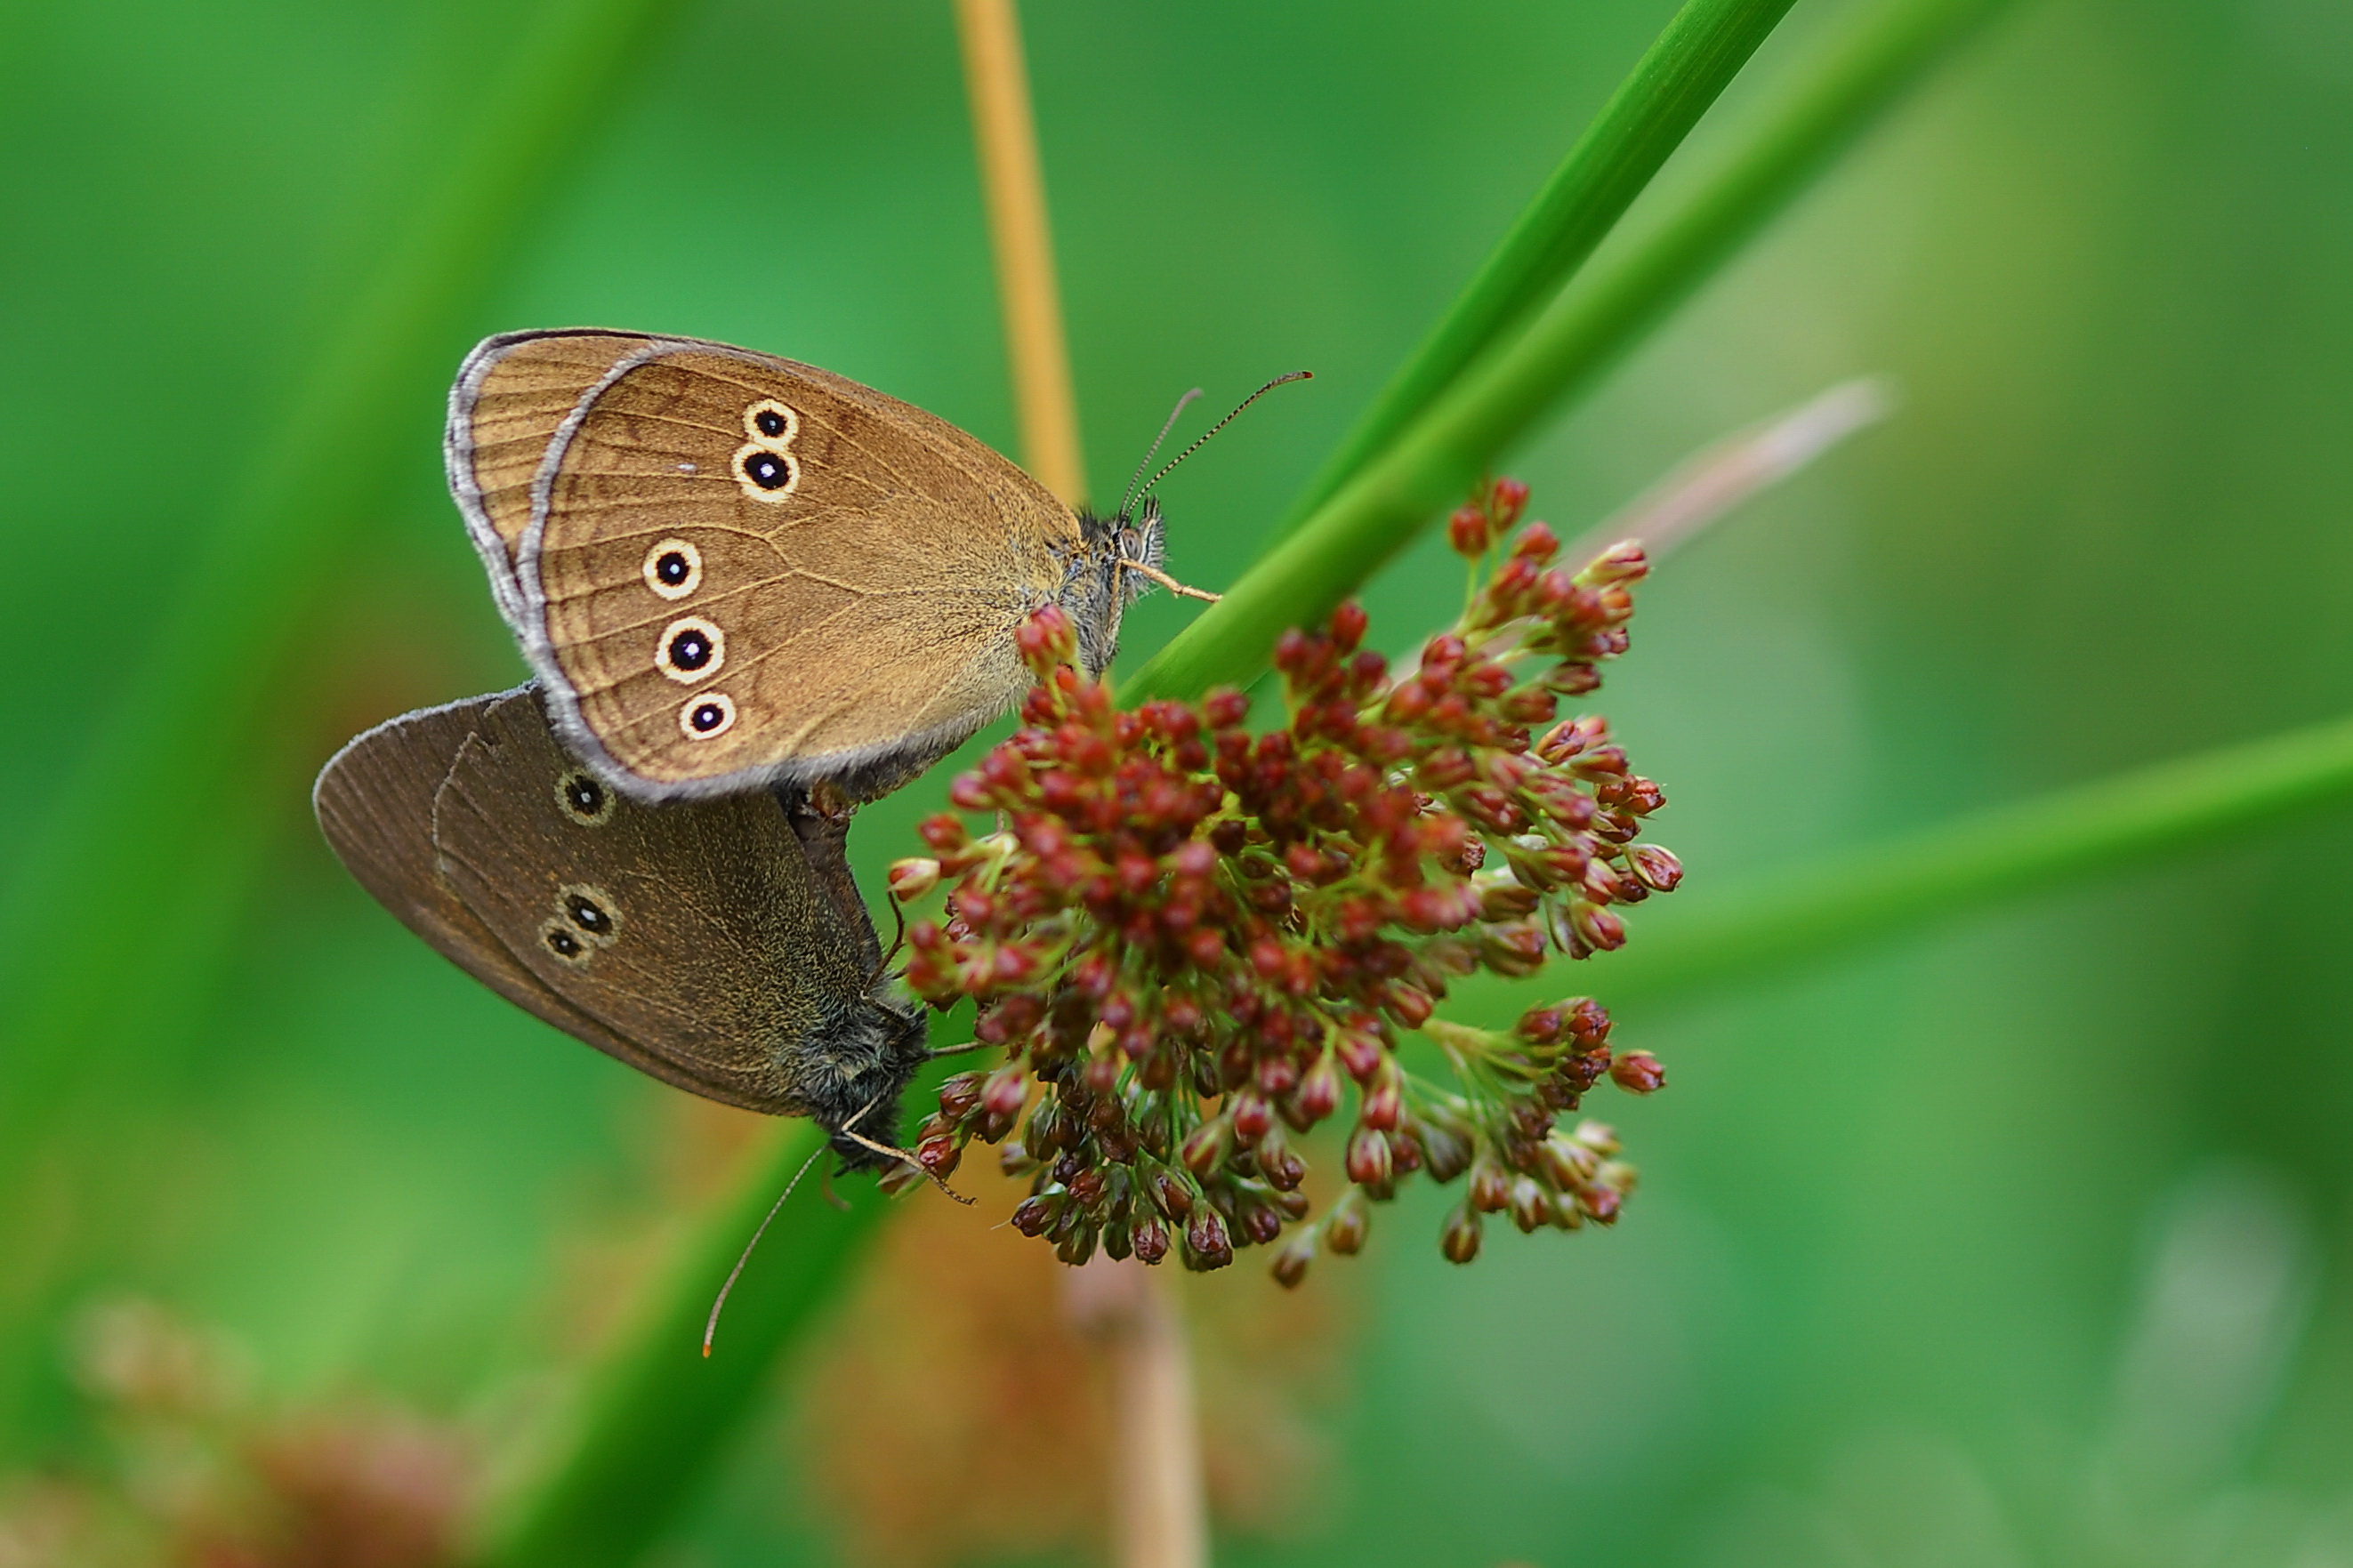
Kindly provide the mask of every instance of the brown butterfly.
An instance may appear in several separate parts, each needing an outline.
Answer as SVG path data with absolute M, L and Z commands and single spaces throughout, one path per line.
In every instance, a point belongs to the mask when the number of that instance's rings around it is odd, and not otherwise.
M 1015 702 L 1029 681 L 1016 652 L 1016 628 L 1040 605 L 1060 604 L 1076 626 L 1084 671 L 1095 676 L 1113 658 L 1123 608 L 1165 574 L 1157 502 L 1105 520 L 1071 509 L 999 454 L 926 412 L 818 367 L 703 341 L 596 330 L 507 333 L 486 340 L 465 362 L 451 395 L 445 454 L 452 489 L 490 573 L 495 600 L 543 685 L 556 732 L 605 779 L 641 800 L 718 795 L 776 784 L 829 781 L 855 800 L 876 797 L 925 768 Z
M 659 1079 L 713 1100 L 767 1113 L 808 1115 L 834 1134 L 834 1147 L 855 1167 L 892 1158 L 900 1092 L 927 1055 L 920 1010 L 892 994 L 872 927 L 843 858 L 848 811 L 822 812 L 794 792 L 649 806 L 625 800 L 559 744 L 538 689 L 528 687 L 408 714 L 360 735 L 326 764 L 314 789 L 314 807 L 326 837 L 353 876 L 412 931 L 493 990 L 556 1027 Z

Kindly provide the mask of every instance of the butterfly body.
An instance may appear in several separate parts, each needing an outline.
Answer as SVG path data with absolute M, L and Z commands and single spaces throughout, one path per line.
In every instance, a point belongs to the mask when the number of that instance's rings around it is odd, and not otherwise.
M 820 368 L 702 341 L 596 330 L 503 334 L 477 347 L 453 387 L 445 449 L 452 490 L 491 579 L 493 598 L 545 689 L 552 721 L 568 746 L 609 783 L 640 800 L 713 796 L 778 784 L 831 783 L 855 800 L 887 793 L 1010 707 L 1029 683 L 1014 642 L 1021 621 L 1047 604 L 1060 604 L 1079 629 L 1082 662 L 1097 674 L 1113 657 L 1122 611 L 1148 584 L 1129 563 L 1159 567 L 1163 536 L 1156 507 L 1130 521 L 1077 514 L 1008 460 L 943 419 Z
M 871 927 L 841 858 L 847 814 L 828 817 L 796 797 L 758 793 L 710 801 L 643 805 L 609 788 L 561 745 L 537 689 L 530 687 L 406 715 L 358 737 L 325 766 L 313 802 L 326 837 L 355 878 L 406 925 L 484 984 L 548 1023 L 653 1076 L 711 1099 L 772 1114 L 806 1114 L 836 1133 L 835 1146 L 853 1166 L 873 1163 L 873 1152 L 839 1133 L 848 1125 L 886 1143 L 896 1132 L 898 1095 L 926 1055 L 921 1012 L 891 992 Z

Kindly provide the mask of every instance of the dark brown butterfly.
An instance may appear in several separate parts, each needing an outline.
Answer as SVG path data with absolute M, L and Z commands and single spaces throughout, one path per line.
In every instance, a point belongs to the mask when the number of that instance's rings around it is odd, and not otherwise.
M 793 791 L 646 806 L 623 798 L 559 744 L 535 686 L 407 714 L 359 736 L 325 765 L 313 794 L 323 833 L 355 879 L 411 930 L 491 988 L 558 1028 L 660 1079 L 711 1099 L 764 1112 L 812 1116 L 852 1167 L 883 1163 L 897 1130 L 898 1095 L 927 1055 L 920 1010 L 892 994 L 877 940 L 843 856 L 848 811 L 829 816 Z
M 1020 622 L 1048 603 L 1070 614 L 1090 677 L 1113 659 L 1124 606 L 1165 574 L 1157 503 L 1107 520 L 1074 511 L 1007 459 L 945 421 L 828 370 L 700 340 L 585 330 L 501 334 L 480 344 L 464 363 L 451 395 L 445 454 L 452 489 L 491 575 L 494 598 L 544 687 L 557 733 L 605 779 L 641 800 L 707 797 L 785 783 L 832 782 L 854 799 L 871 799 L 913 776 L 1014 703 L 1029 682 L 1014 644 Z

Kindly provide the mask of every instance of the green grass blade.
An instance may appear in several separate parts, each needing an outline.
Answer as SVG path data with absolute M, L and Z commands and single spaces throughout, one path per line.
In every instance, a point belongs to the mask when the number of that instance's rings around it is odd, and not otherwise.
M 815 1191 L 816 1173 L 781 1210 L 729 1300 L 711 1358 L 701 1356 L 700 1343 L 713 1295 L 770 1205 L 822 1136 L 813 1125 L 796 1122 L 743 1186 L 720 1205 L 661 1286 L 650 1308 L 605 1364 L 584 1409 L 578 1437 L 565 1460 L 499 1531 L 481 1561 L 489 1568 L 617 1568 L 640 1561 L 711 1477 L 712 1464 L 771 1384 L 775 1363 L 825 1303 L 891 1207 L 864 1177 L 839 1184 L 849 1210 L 837 1210 Z M 921 1192 L 907 1201 L 945 1201 Z
M 1662 32 L 1425 338 L 1327 460 L 1293 508 L 1286 530 L 1306 517 L 1393 439 L 1482 351 L 1535 308 L 1580 266 L 1788 10 L 1794 0 L 1690 0 Z
M 1632 941 L 1589 973 L 1610 1004 L 1677 994 L 1813 962 L 1957 915 L 2203 844 L 2234 844 L 2248 831 L 2353 800 L 2353 719 L 2343 719 L 2154 765 L 2000 808 L 1720 891 L 1707 889 L 1688 905 L 1676 897 L 1647 904 L 1631 917 Z M 1561 974 L 1555 969 L 1546 995 L 1557 991 Z
M 417 420 L 468 345 L 467 316 L 548 187 L 673 0 L 551 0 L 515 47 L 512 68 L 480 84 L 480 120 L 453 137 L 448 162 L 415 203 L 413 217 L 324 338 L 205 545 L 175 616 L 156 630 L 144 667 L 14 879 L 1 917 L 0 1166 L 19 1156 L 58 1107 L 182 1025 L 233 926 L 237 900 L 269 825 L 293 816 L 301 786 L 275 721 L 290 683 L 299 689 L 298 644 L 342 555 L 418 437 L 430 431 Z
M 1317 620 L 1397 552 L 1423 522 L 1454 502 L 1482 471 L 1603 370 L 1793 198 L 1826 163 L 1970 28 L 2006 0 L 1909 0 L 1879 12 L 1802 73 L 1802 79 L 1767 117 L 1760 132 L 1651 236 L 1601 271 L 1569 288 L 1521 334 L 1482 357 L 1359 471 L 1125 684 L 1122 698 L 1193 697 L 1221 682 L 1244 683 L 1256 675 L 1283 628 Z

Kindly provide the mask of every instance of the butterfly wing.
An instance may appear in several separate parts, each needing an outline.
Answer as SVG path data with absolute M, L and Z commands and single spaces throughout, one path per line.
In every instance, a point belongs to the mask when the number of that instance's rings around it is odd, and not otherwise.
M 440 876 L 430 827 L 435 795 L 487 710 L 512 691 L 415 712 L 376 727 L 351 742 L 323 768 L 313 791 L 314 809 L 325 837 L 342 862 L 377 901 L 433 948 L 501 996 L 554 1026 L 623 1060 L 653 1072 L 643 1053 L 537 977 L 512 953 Z
M 902 781 L 1010 706 L 1029 682 L 1012 642 L 1021 618 L 1056 595 L 1082 546 L 1077 520 L 1050 492 L 978 441 L 925 412 L 817 367 L 692 340 L 570 332 L 494 338 L 470 358 L 452 403 L 451 479 L 487 562 L 506 563 L 517 628 L 567 743 L 643 798 L 725 794 L 772 782 L 828 780 L 866 799 Z M 533 438 L 544 450 L 525 500 L 516 479 Z M 577 388 L 568 413 L 554 414 L 567 388 Z
M 643 806 L 601 786 L 556 742 L 538 694 L 528 689 L 493 702 L 482 712 L 434 796 L 431 833 L 440 875 L 451 892 L 541 984 L 629 1045 L 622 1058 L 667 1081 L 715 1100 L 772 1112 L 821 1111 L 839 1104 L 839 1086 L 871 1068 L 881 1031 L 858 938 L 824 895 L 782 805 L 767 794 Z

